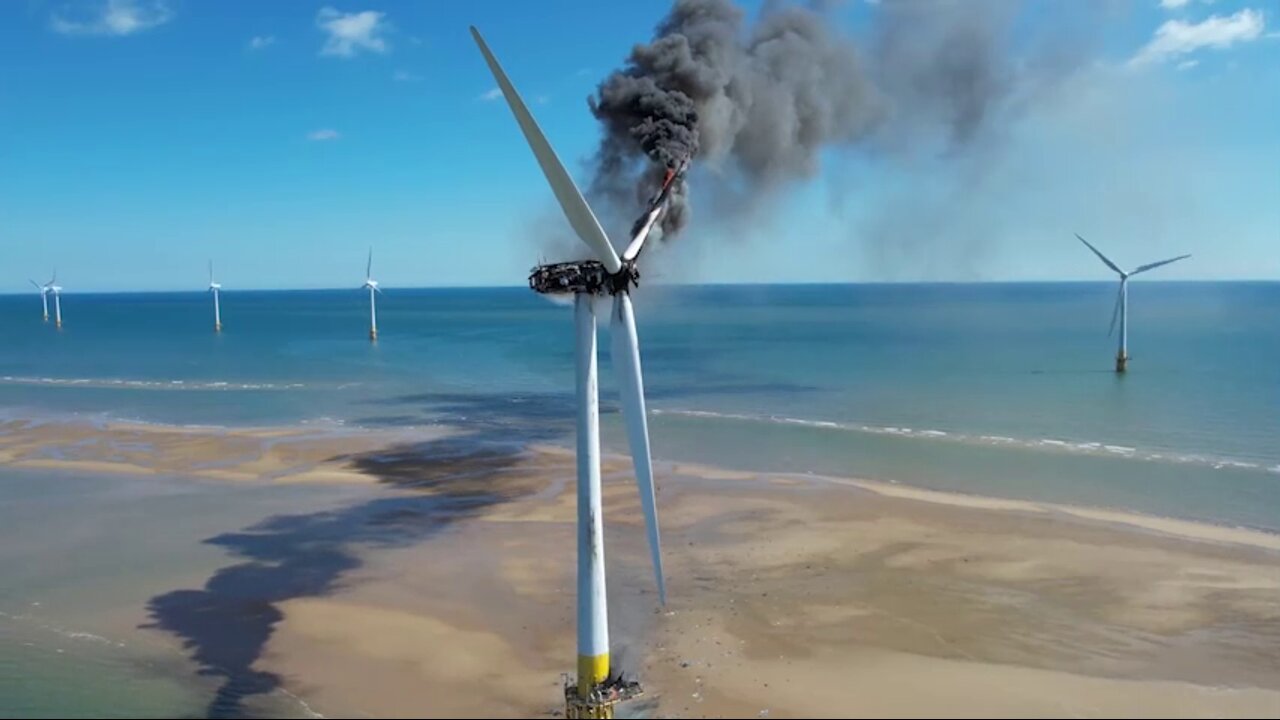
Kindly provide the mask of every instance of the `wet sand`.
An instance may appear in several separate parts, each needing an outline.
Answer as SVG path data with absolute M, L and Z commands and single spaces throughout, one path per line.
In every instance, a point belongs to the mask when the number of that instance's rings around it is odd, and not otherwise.
M 1280 713 L 1280 546 L 1275 535 L 1108 511 L 963 496 L 847 479 L 741 473 L 689 465 L 659 464 L 659 492 L 670 599 L 666 609 L 658 609 L 633 483 L 622 458 L 610 457 L 604 471 L 611 632 L 616 665 L 639 674 L 649 692 L 638 710 L 664 717 L 941 716 L 1273 716 Z M 318 479 L 367 483 L 375 501 L 341 529 L 351 561 L 317 591 L 263 592 L 278 617 L 249 661 L 319 712 L 332 716 L 547 716 L 560 705 L 559 673 L 573 669 L 573 455 L 560 447 L 497 448 L 440 438 L 418 442 L 371 433 L 325 436 L 301 430 L 208 431 L 166 428 L 9 425 L 0 426 L 0 464 L 65 463 L 96 471 L 112 465 L 176 475 L 195 473 L 244 482 Z M 120 443 L 150 443 L 156 450 L 120 451 Z M 217 459 L 235 464 L 204 469 Z
M 42 422 L 11 420 L 0 422 L 0 465 L 40 469 L 139 475 L 172 475 L 236 481 L 333 482 L 371 482 L 372 478 L 333 459 L 337 457 L 371 452 L 403 439 L 403 435 L 384 430 L 376 433 L 300 427 L 234 429 L 142 424 L 138 423 Z M 415 431 L 416 440 L 447 435 L 447 430 L 437 432 Z

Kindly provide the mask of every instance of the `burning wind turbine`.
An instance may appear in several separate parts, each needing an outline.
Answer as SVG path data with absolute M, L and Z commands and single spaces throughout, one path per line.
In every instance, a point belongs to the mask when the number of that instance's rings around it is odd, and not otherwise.
M 1119 322 L 1119 342 L 1115 367 L 1116 373 L 1124 373 L 1127 369 L 1128 358 L 1127 349 L 1127 284 L 1130 277 L 1191 256 L 1187 254 L 1164 260 L 1142 265 L 1129 272 L 1122 270 L 1095 247 L 1078 234 L 1077 238 L 1089 248 L 1102 262 L 1119 275 L 1120 283 L 1109 331 L 1109 335 L 1115 332 L 1117 317 Z
M 577 418 L 577 642 L 578 646 L 577 683 L 565 687 L 567 717 L 612 717 L 614 703 L 640 693 L 638 683 L 626 683 L 610 673 L 602 520 L 597 373 L 597 339 L 594 297 L 612 294 L 612 355 L 660 599 L 665 605 L 665 590 L 640 356 L 630 291 L 638 282 L 637 259 L 649 235 L 667 207 L 673 187 L 678 186 L 688 165 L 687 155 L 667 170 L 662 186 L 633 228 L 633 235 L 620 258 L 592 211 L 479 32 L 472 26 L 472 34 L 520 128 L 570 225 L 597 259 L 538 266 L 530 276 L 530 286 L 539 293 L 571 293 L 574 297 L 575 319 Z

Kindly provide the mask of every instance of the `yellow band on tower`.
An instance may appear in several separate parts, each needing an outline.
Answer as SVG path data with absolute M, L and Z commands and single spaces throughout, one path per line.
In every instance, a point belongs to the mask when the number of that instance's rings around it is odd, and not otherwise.
M 585 697 L 589 694 L 591 689 L 605 680 L 609 672 L 609 656 L 607 652 L 596 656 L 578 656 L 578 691 L 580 696 Z

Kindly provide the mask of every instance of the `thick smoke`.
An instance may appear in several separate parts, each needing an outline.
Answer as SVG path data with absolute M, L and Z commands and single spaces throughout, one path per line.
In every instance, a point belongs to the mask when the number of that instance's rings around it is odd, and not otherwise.
M 620 214 L 631 213 L 652 195 L 667 170 L 687 155 L 737 188 L 743 200 L 750 200 L 791 180 L 815 175 L 823 146 L 853 142 L 873 128 L 880 111 L 850 40 L 832 34 L 819 11 L 798 7 L 770 7 L 749 27 L 741 10 L 726 0 L 678 0 L 667 17 L 658 24 L 653 42 L 634 47 L 624 67 L 606 78 L 589 104 L 604 126 L 591 192 Z M 682 228 L 690 219 L 687 188 L 679 187 L 661 227 L 665 238 Z
M 896 206 L 892 218 L 872 217 L 873 228 L 862 237 L 874 245 L 935 234 L 936 222 L 916 223 L 918 217 L 944 218 L 977 183 L 1017 118 L 1049 95 L 1095 51 L 1097 14 L 1111 7 L 1106 3 L 1070 3 L 1037 8 L 1051 30 L 1042 36 L 1022 34 L 1016 48 L 1013 31 L 1029 8 L 1016 0 L 886 0 L 859 8 L 865 17 L 860 45 L 837 29 L 849 23 L 832 15 L 841 5 L 817 1 L 803 7 L 770 0 L 753 21 L 729 0 L 679 0 L 658 24 L 652 42 L 634 47 L 622 68 L 607 76 L 588 103 L 603 127 L 589 192 L 610 223 L 621 228 L 653 194 L 667 170 L 687 155 L 694 160 L 700 193 L 713 199 L 720 219 L 742 218 L 763 207 L 787 184 L 815 176 L 830 150 L 855 149 L 879 168 L 909 168 L 923 159 L 943 163 L 956 178 L 942 200 L 904 213 Z M 681 184 L 661 228 L 668 239 L 691 219 L 688 189 Z

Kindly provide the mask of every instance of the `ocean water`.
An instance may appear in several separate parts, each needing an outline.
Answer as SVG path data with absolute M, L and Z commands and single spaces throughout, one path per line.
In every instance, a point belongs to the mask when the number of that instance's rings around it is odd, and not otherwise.
M 655 454 L 659 460 L 693 460 L 734 467 L 870 477 L 956 491 L 1094 505 L 1280 530 L 1280 283 L 1170 283 L 1135 281 L 1130 294 L 1130 373 L 1113 374 L 1114 339 L 1106 336 L 1115 289 L 1112 283 L 667 287 L 641 287 L 636 298 Z M 215 336 L 207 294 L 63 295 L 64 329 L 42 324 L 36 294 L 0 297 L 0 412 L 10 416 L 86 415 L 178 424 L 248 425 L 304 423 L 378 427 L 463 423 L 512 436 L 568 443 L 572 419 L 572 310 L 521 288 L 389 290 L 379 300 L 380 341 L 367 341 L 367 297 L 359 291 L 234 292 L 223 294 L 224 333 Z M 600 308 L 604 441 L 609 449 L 626 449 L 611 395 L 606 308 Z
M 1108 507 L 1280 531 L 1280 283 L 1136 283 L 1131 288 L 1130 373 L 1113 374 L 1114 340 L 1106 336 L 1115 285 L 1104 283 L 640 288 L 636 300 L 655 456 L 660 461 L 696 461 L 734 468 L 865 477 L 953 491 Z M 332 428 L 463 426 L 483 442 L 573 442 L 572 310 L 522 289 L 390 290 L 379 299 L 380 341 L 367 341 L 367 297 L 359 291 L 225 292 L 223 333 L 215 336 L 207 294 L 63 295 L 64 329 L 41 323 L 38 295 L 0 296 L 0 417 L 231 426 L 305 424 Z M 313 710 L 253 669 L 274 620 L 241 609 L 247 594 L 313 592 L 318 577 L 334 583 L 350 558 L 343 522 L 360 522 L 362 505 L 335 515 L 295 515 L 311 507 L 345 506 L 342 488 L 253 487 L 167 478 L 90 477 L 0 468 L 0 716 L 308 716 Z M 612 392 L 606 308 L 600 308 L 603 440 L 608 450 L 626 450 Z M 255 523 L 284 515 L 265 541 Z

